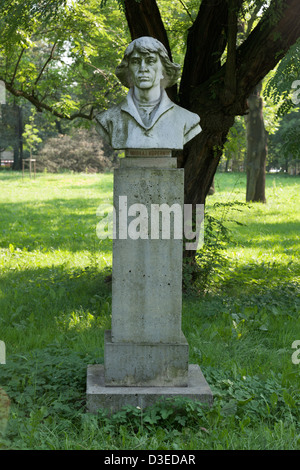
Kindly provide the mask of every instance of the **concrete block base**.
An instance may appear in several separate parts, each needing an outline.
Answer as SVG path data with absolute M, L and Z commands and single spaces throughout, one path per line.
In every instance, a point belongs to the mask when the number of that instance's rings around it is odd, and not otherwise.
M 86 394 L 87 402 L 87 412 L 93 413 L 97 413 L 99 409 L 106 410 L 108 415 L 116 412 L 126 405 L 137 406 L 143 409 L 159 401 L 167 398 L 184 397 L 210 405 L 214 402 L 212 392 L 203 375 L 198 365 L 193 364 L 189 366 L 189 378 L 187 387 L 114 387 L 106 386 L 104 380 L 104 365 L 89 365 L 87 369 L 87 389 Z
M 188 343 L 182 333 L 181 343 L 170 344 L 166 343 L 144 344 L 128 342 L 124 342 L 120 343 L 111 341 L 111 330 L 105 332 L 105 357 L 104 361 L 105 369 L 105 385 L 110 386 L 139 386 L 161 386 L 182 387 L 188 385 L 188 364 L 189 350 Z

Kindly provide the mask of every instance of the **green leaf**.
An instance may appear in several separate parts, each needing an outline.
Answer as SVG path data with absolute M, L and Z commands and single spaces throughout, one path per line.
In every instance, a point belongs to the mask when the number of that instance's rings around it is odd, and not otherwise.
M 272 408 L 275 408 L 277 406 L 278 400 L 278 395 L 274 392 L 273 391 L 270 397 L 270 400 Z
M 294 408 L 296 407 L 296 403 L 293 397 L 289 394 L 287 390 L 283 390 L 283 399 L 286 405 L 292 408 Z
M 223 406 L 220 413 L 222 414 L 220 415 L 226 416 L 235 415 L 237 410 L 237 401 L 235 400 L 231 400 Z

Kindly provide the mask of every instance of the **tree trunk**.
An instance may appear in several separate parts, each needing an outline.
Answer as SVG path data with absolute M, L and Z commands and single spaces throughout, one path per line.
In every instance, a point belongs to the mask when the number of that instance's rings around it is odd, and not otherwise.
M 246 170 L 247 178 L 246 201 L 249 202 L 266 202 L 265 191 L 265 175 L 267 152 L 267 133 L 265 129 L 263 114 L 263 101 L 260 95 L 262 86 L 261 83 L 256 86 L 252 94 L 249 96 L 248 101 L 249 113 L 245 116 L 247 135 L 247 151 Z
M 21 108 L 17 105 L 14 104 L 11 109 L 12 115 L 13 113 L 14 127 L 14 133 L 13 146 L 14 158 L 13 169 L 16 170 L 20 170 L 22 165 L 22 148 L 21 144 L 22 140 L 22 125 Z

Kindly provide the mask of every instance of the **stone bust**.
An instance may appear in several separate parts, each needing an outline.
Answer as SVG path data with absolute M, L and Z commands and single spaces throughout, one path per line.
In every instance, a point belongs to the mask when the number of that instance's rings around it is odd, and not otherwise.
M 182 149 L 185 143 L 201 132 L 199 116 L 173 103 L 168 97 L 165 88 L 172 86 L 179 79 L 180 66 L 171 62 L 167 52 L 162 43 L 151 37 L 140 37 L 129 44 L 125 51 L 123 59 L 116 69 L 116 75 L 124 86 L 130 89 L 127 96 L 120 104 L 100 113 L 95 116 L 97 130 L 103 139 L 109 143 L 114 149 Z

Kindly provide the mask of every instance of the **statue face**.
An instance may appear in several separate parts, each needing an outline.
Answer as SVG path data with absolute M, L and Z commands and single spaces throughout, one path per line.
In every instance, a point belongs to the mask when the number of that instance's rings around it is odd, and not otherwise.
M 163 66 L 161 62 L 160 58 L 158 54 L 154 52 L 145 53 L 141 53 L 137 51 L 133 51 L 129 59 L 129 70 L 134 86 L 141 89 L 147 89 L 155 87 L 160 85 L 161 79 L 163 79 Z

